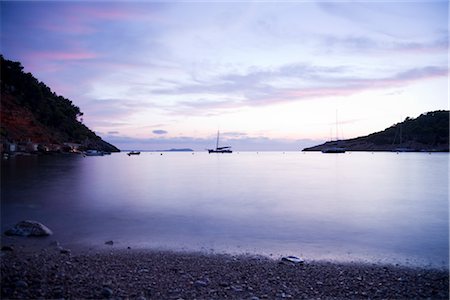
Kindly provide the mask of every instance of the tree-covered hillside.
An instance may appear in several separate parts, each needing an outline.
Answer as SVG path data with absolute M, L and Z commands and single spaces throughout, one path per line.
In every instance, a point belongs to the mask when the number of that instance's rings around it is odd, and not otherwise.
M 320 151 L 327 148 L 339 146 L 349 151 L 394 151 L 399 149 L 409 151 L 440 151 L 449 152 L 449 111 L 440 110 L 422 114 L 418 117 L 414 119 L 408 117 L 402 122 L 394 125 L 380 132 L 373 133 L 369 135 L 352 139 L 337 141 L 330 141 L 320 145 L 304 149 L 304 151 Z
M 117 148 L 105 142 L 79 121 L 83 113 L 70 100 L 56 94 L 47 86 L 34 77 L 31 73 L 24 73 L 21 63 L 7 60 L 0 56 L 1 72 L 1 141 L 19 142 L 30 141 L 37 143 L 57 143 L 61 144 L 66 142 L 82 144 L 83 148 L 91 148 L 108 151 L 118 151 Z

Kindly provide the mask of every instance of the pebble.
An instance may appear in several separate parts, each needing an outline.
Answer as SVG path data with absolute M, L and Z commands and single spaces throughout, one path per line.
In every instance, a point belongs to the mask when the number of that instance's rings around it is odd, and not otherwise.
M 194 283 L 196 287 L 204 287 L 208 286 L 208 283 L 206 281 L 200 280 L 196 280 L 198 281 L 194 281 L 196 282 Z
M 104 287 L 101 292 L 101 295 L 105 298 L 111 298 L 113 294 L 113 292 L 110 288 Z
M 112 249 L 99 253 L 93 252 L 71 256 L 60 255 L 59 250 L 43 252 L 30 252 L 22 254 L 21 246 L 16 246 L 13 254 L 3 253 L 7 259 L 1 259 L 1 299 L 25 298 L 32 299 L 50 299 L 59 297 L 78 299 L 100 298 L 119 299 L 148 299 L 244 299 L 248 300 L 283 299 L 346 299 L 350 298 L 433 299 L 448 299 L 448 271 L 387 267 L 388 272 L 381 266 L 353 265 L 310 262 L 300 267 L 291 264 L 279 265 L 277 261 L 266 259 L 257 260 L 240 257 L 234 260 L 231 256 L 158 252 L 115 250 L 111 256 Z
M 112 245 L 115 243 L 111 240 L 107 241 L 104 243 L 107 245 Z
M 242 292 L 243 290 L 244 289 L 240 286 L 238 286 L 232 285 L 231 288 L 234 292 Z
M 282 257 L 281 261 L 284 262 L 286 262 L 296 264 L 303 264 L 305 262 L 303 258 L 301 258 L 294 256 L 288 256 L 286 257 Z
M 61 248 L 60 251 L 61 254 L 70 254 L 71 252 L 71 250 L 69 249 Z
M 23 289 L 28 288 L 28 284 L 24 281 L 23 280 L 19 280 L 15 282 L 16 289 L 17 288 Z
M 14 251 L 14 248 L 11 246 L 2 246 L 1 251 Z

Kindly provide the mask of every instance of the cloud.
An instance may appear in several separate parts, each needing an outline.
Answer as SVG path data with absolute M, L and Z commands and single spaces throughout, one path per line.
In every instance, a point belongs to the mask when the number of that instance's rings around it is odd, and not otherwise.
M 365 54 L 374 53 L 388 54 L 394 52 L 400 52 L 404 54 L 409 53 L 423 53 L 446 52 L 448 48 L 448 39 L 446 35 L 436 39 L 422 42 L 397 39 L 378 39 L 355 35 L 348 36 L 320 36 L 317 51 L 325 53 L 344 52 L 359 53 L 364 52 Z
M 98 57 L 98 55 L 92 52 L 86 51 L 74 51 L 70 50 L 66 52 L 64 51 L 43 51 L 31 52 L 29 55 L 29 59 L 34 60 L 43 60 L 41 59 L 48 60 L 58 60 L 62 61 L 73 60 L 82 60 L 93 59 Z
M 196 95 L 202 93 L 208 94 L 218 100 L 209 100 L 203 97 L 197 100 L 183 101 L 178 102 L 176 107 L 166 107 L 166 109 L 174 113 L 205 114 L 213 114 L 218 111 L 230 110 L 248 106 L 262 106 L 288 102 L 327 97 L 347 96 L 366 91 L 404 86 L 413 82 L 448 76 L 448 68 L 437 66 L 427 66 L 402 70 L 398 72 L 379 77 L 357 76 L 358 71 L 349 66 L 337 66 L 331 67 L 315 66 L 304 64 L 292 64 L 273 69 L 253 69 L 244 74 L 228 74 L 220 75 L 208 81 L 197 81 L 193 84 L 180 84 L 171 89 L 165 89 L 153 90 L 153 93 L 181 95 Z M 278 83 L 283 80 L 287 83 L 283 86 Z
M 168 133 L 167 131 L 163 130 L 153 130 L 152 133 L 159 135 L 163 135 Z
M 108 131 L 107 134 L 112 135 L 119 134 L 119 131 Z
M 247 136 L 247 133 L 243 132 L 225 132 L 221 133 L 221 136 L 232 137 L 243 137 Z

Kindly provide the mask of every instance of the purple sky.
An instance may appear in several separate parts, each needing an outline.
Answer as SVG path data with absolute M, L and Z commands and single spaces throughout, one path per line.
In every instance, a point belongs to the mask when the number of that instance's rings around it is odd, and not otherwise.
M 335 137 L 350 138 L 381 130 L 408 117 L 415 117 L 424 112 L 448 108 L 448 1 L 364 1 L 222 2 L 92 2 L 88 1 L 72 2 L 1 2 L 1 52 L 5 58 L 22 62 L 25 68 L 59 94 L 71 99 L 84 113 L 84 122 L 106 140 L 124 149 L 192 148 L 198 150 L 214 146 L 216 133 L 220 129 L 223 144 L 232 145 L 235 150 L 297 150 Z M 336 110 L 338 111 L 339 129 L 335 132 Z

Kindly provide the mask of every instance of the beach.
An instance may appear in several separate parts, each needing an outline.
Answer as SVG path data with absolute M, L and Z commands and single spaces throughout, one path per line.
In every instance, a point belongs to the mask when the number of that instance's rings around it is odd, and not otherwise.
M 63 248 L 55 242 L 45 247 L 21 245 L 3 245 L 1 259 L 1 299 L 8 299 L 152 299 L 308 299 L 341 298 L 366 299 L 372 298 L 409 299 L 416 298 L 449 299 L 449 271 L 445 270 L 366 263 L 346 263 L 306 260 L 301 264 L 284 262 L 277 258 L 249 255 L 208 254 L 199 252 L 175 252 L 146 249 L 117 249 L 113 246 L 100 249 L 84 248 L 71 250 Z

